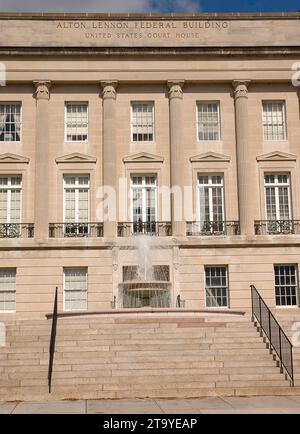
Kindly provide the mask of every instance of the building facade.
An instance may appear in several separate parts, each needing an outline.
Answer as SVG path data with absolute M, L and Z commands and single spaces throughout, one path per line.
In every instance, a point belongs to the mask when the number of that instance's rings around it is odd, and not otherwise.
M 0 59 L 5 76 L 0 91 L 0 319 L 42 317 L 53 309 L 54 289 L 58 287 L 60 311 L 99 311 L 113 308 L 176 307 L 180 296 L 182 306 L 191 309 L 217 308 L 249 311 L 251 304 L 250 284 L 255 285 L 271 308 L 288 314 L 299 306 L 300 228 L 300 131 L 298 75 L 300 47 L 300 14 L 262 15 L 196 15 L 158 16 L 86 14 L 0 15 Z

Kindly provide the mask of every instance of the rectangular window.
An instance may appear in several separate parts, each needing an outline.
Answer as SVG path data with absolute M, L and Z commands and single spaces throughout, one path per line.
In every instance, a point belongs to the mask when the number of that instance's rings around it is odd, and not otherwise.
M 64 311 L 87 310 L 87 268 L 64 268 Z
M 16 269 L 0 269 L 0 311 L 4 312 L 16 312 Z
M 223 175 L 206 175 L 200 174 L 198 177 L 199 205 L 199 219 L 201 227 L 200 232 L 209 232 L 211 231 L 216 232 L 224 230 L 223 226 L 225 218 L 224 215 L 224 188 Z
M 205 280 L 206 302 L 206 307 L 229 307 L 228 296 L 228 278 L 227 267 L 223 266 L 213 267 L 215 266 L 206 266 L 205 269 Z
M 0 142 L 6 142 L 4 141 L 15 142 L 20 142 L 21 138 L 21 103 L 6 103 L 4 104 L 0 104 Z
M 268 220 L 287 220 L 291 219 L 291 211 L 290 188 L 290 178 L 289 174 L 265 174 L 265 188 L 266 210 Z
M 285 106 L 284 102 L 272 101 L 274 102 L 263 102 L 263 132 L 264 140 L 286 140 L 286 131 L 285 110 Z
M 149 103 L 142 102 L 138 103 L 131 103 L 131 120 L 132 140 L 133 142 L 150 141 L 154 141 L 154 103 Z
M 294 265 L 274 265 L 275 283 L 275 290 L 276 306 L 298 306 L 298 290 L 297 271 L 297 267 Z
M 88 234 L 88 227 L 87 223 L 89 222 L 89 193 L 90 181 L 89 176 L 85 175 L 80 176 L 68 175 L 64 177 L 64 224 L 65 222 L 64 232 L 65 236 L 83 236 Z
M 150 174 L 148 175 L 133 175 L 131 178 L 132 202 L 133 203 L 132 214 L 132 221 L 135 223 L 141 222 L 142 223 L 151 222 L 155 222 L 157 219 L 157 180 L 156 175 Z
M 75 223 L 88 222 L 89 218 L 89 176 L 84 175 L 82 176 L 76 176 L 68 175 L 64 177 L 64 221 L 67 223 Z
M 21 196 L 22 180 L 20 176 L 13 176 L 11 177 L 0 177 L 0 224 L 7 223 L 20 223 L 21 213 Z
M 198 141 L 209 140 L 207 141 L 213 140 L 217 141 L 220 140 L 220 110 L 218 102 L 207 102 L 203 103 L 197 103 L 198 121 Z
M 65 103 L 65 140 L 68 142 L 88 142 L 88 103 Z

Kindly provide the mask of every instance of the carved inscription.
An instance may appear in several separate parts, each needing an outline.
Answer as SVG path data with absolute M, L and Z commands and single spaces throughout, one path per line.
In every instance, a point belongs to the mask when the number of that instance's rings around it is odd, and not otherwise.
M 91 40 L 96 39 L 107 39 L 119 41 L 124 40 L 140 40 L 144 39 L 148 40 L 171 39 L 183 40 L 192 39 L 196 39 L 201 38 L 202 31 L 226 31 L 229 27 L 229 21 L 213 21 L 208 21 L 61 21 L 55 24 L 58 30 L 64 30 L 69 29 L 81 31 L 84 38 Z

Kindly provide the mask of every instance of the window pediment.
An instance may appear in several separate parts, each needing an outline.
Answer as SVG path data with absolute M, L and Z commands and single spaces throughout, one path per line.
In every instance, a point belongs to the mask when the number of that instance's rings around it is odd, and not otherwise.
M 26 157 L 11 153 L 5 153 L 0 155 L 0 163 L 17 163 L 28 164 L 30 160 L 28 157 Z
M 207 152 L 205 153 L 199 154 L 190 158 L 190 162 L 194 163 L 195 162 L 230 162 L 230 156 L 213 152 Z
M 296 155 L 291 154 L 282 152 L 280 151 L 272 151 L 272 152 L 259 156 L 255 157 L 258 162 L 265 161 L 296 161 L 297 158 Z
M 163 163 L 164 161 L 164 157 L 144 152 L 134 154 L 124 157 L 123 160 L 124 163 L 137 163 L 135 162 L 142 163 Z
M 98 158 L 84 154 L 78 153 L 73 153 L 60 157 L 56 158 L 56 163 L 96 163 Z

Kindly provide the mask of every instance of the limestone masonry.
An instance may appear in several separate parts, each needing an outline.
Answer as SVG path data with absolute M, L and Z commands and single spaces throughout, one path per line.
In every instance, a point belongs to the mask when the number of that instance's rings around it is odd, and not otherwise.
M 255 285 L 274 312 L 288 318 L 299 311 L 300 224 L 300 119 L 299 115 L 300 13 L 282 14 L 231 14 L 155 15 L 121 14 L 0 14 L 0 60 L 2 73 L 0 91 L 0 320 L 44 318 L 53 308 L 54 290 L 58 287 L 59 312 L 94 312 L 119 308 L 177 308 L 179 300 L 186 309 L 219 309 L 251 311 L 250 284 Z

